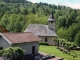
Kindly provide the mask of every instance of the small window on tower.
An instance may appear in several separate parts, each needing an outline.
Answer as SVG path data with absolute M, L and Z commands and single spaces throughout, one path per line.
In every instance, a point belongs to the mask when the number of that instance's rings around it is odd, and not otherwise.
M 53 23 L 53 21 L 50 22 Z
M 48 42 L 48 40 L 46 36 L 45 38 L 45 42 Z

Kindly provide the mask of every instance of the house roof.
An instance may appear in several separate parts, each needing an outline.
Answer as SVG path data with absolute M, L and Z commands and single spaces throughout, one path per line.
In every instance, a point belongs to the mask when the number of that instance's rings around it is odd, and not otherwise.
M 55 32 L 49 29 L 48 30 L 48 25 L 36 24 L 30 24 L 26 29 L 24 32 L 31 32 L 37 35 L 38 36 L 57 36 Z
M 40 41 L 41 39 L 34 34 L 30 32 L 26 32 L 28 33 L 2 33 L 0 34 L 6 41 L 7 39 L 7 42 L 11 43 L 9 44 L 21 43 L 32 42 L 36 41 Z
M 8 30 L 1 26 L 0 27 L 0 32 L 3 32 L 1 33 L 6 32 L 10 32 Z
M 2 33 L 9 32 L 7 29 L 3 29 L 2 32 Z
M 55 21 L 54 15 L 51 13 L 48 19 L 48 21 Z
M 1 25 L 0 28 L 3 28 Z

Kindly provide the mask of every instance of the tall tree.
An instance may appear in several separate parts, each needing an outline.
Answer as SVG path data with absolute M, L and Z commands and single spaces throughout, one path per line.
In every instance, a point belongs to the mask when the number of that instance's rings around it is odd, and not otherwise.
M 74 39 L 74 41 L 80 48 L 80 30 L 76 35 Z
M 33 6 L 32 11 L 32 13 L 35 14 L 36 12 L 35 8 Z

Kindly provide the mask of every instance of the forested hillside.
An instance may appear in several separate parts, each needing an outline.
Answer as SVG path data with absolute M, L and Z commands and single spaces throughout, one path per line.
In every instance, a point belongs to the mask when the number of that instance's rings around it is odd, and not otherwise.
M 63 38 L 68 40 L 72 42 L 76 41 L 75 42 L 79 45 L 77 46 L 80 46 L 80 10 L 78 9 L 71 9 L 73 8 L 58 5 L 58 6 L 45 3 L 40 3 L 42 2 L 38 3 L 32 3 L 25 0 L 0 0 L 0 25 L 2 26 L 11 32 L 20 32 L 24 31 L 26 27 L 30 24 L 47 24 L 47 21 L 49 16 L 52 11 L 56 20 L 56 32 L 59 38 Z

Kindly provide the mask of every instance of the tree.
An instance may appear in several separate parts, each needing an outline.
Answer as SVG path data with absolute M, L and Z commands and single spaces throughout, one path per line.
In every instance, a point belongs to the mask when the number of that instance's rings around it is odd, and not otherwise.
M 58 26 L 61 27 L 65 27 L 66 25 L 65 19 L 64 16 L 59 16 L 58 19 Z
M 10 22 L 7 26 L 7 29 L 11 32 L 21 32 L 23 28 L 24 24 L 25 23 L 26 23 L 23 18 L 23 15 L 17 14 L 19 15 L 15 14 L 12 14 L 9 19 L 10 19 L 9 23 Z
M 80 30 L 76 35 L 74 39 L 74 41 L 80 48 Z
M 33 6 L 32 11 L 32 13 L 35 14 L 36 12 L 35 8 Z
M 21 10 L 21 14 L 25 15 L 29 14 L 27 9 L 26 8 Z
M 10 48 L 3 49 L 3 53 L 2 56 L 5 57 L 10 60 L 14 60 L 15 56 L 17 58 L 20 58 L 22 60 L 24 55 L 24 50 L 20 49 L 22 48 L 16 47 L 8 47 Z
M 15 9 L 15 7 L 11 9 L 11 13 L 15 14 L 13 13 L 17 14 L 20 13 L 20 10 L 17 6 Z
M 73 18 L 69 16 L 67 23 L 67 28 L 70 27 L 70 24 L 71 26 L 73 22 L 71 18 Z
M 67 33 L 66 35 L 67 31 L 67 29 L 62 27 L 63 28 L 61 28 L 57 31 L 58 37 L 62 39 L 66 39 L 67 37 L 66 38 Z
M 67 40 L 72 41 L 70 42 L 74 42 L 74 39 L 76 35 L 76 32 L 77 34 L 80 29 L 80 26 L 78 22 L 77 24 L 75 23 L 73 24 L 67 29 L 67 34 L 66 32 L 67 36 Z
M 8 18 L 8 14 L 4 14 L 4 15 L 1 19 L 0 24 L 1 26 L 6 27 L 7 26 L 9 22 Z
M 70 55 L 71 47 L 72 49 L 71 42 L 66 42 L 66 48 L 68 51 L 69 56 Z
M 76 18 L 77 22 L 79 22 L 80 24 L 80 16 L 79 16 Z

